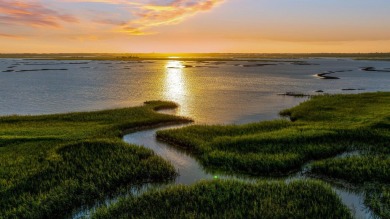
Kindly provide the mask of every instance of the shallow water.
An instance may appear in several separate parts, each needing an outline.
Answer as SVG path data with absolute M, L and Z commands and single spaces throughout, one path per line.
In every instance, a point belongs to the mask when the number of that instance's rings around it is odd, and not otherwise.
M 326 93 L 351 93 L 383 90 L 390 91 L 390 73 L 384 72 L 363 72 L 359 68 L 372 66 L 378 69 L 390 68 L 390 62 L 380 61 L 356 61 L 348 59 L 327 59 L 299 59 L 313 65 L 297 65 L 290 62 L 276 60 L 272 62 L 257 62 L 237 61 L 221 63 L 215 62 L 206 63 L 202 62 L 161 61 L 145 62 L 99 61 L 65 61 L 0 59 L 0 115 L 17 114 L 44 114 L 75 111 L 95 110 L 120 107 L 137 106 L 148 100 L 170 100 L 180 103 L 180 108 L 176 110 L 179 115 L 187 116 L 199 123 L 242 123 L 277 118 L 278 111 L 295 105 L 306 99 L 277 95 L 278 93 L 295 92 L 314 94 L 316 90 L 322 90 Z M 337 72 L 331 75 L 341 78 L 338 80 L 327 80 L 319 79 L 315 74 L 331 71 L 343 71 L 350 70 L 345 72 Z M 249 67 L 241 67 L 245 65 L 253 65 L 259 63 L 270 63 L 275 65 Z M 356 91 L 341 91 L 348 88 L 365 89 Z M 181 68 L 182 65 L 191 65 L 195 68 Z M 49 70 L 51 69 L 68 69 L 66 70 Z M 13 72 L 3 72 L 9 70 Z

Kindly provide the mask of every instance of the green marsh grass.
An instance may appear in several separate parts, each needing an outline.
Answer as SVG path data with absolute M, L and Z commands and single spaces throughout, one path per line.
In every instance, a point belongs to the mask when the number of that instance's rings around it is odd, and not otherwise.
M 176 172 L 172 165 L 156 155 L 150 150 L 138 146 L 125 144 L 120 138 L 124 133 L 162 124 L 188 122 L 188 119 L 168 115 L 158 114 L 153 110 L 165 108 L 176 108 L 176 103 L 154 101 L 138 107 L 90 112 L 35 116 L 0 116 L 0 218 L 63 218 L 65 213 L 83 205 L 90 204 L 130 185 L 140 184 L 150 182 L 162 182 L 172 179 L 176 176 Z
M 370 155 L 364 155 L 362 156 L 354 156 L 342 158 L 334 158 L 316 162 L 312 166 L 312 172 L 315 173 L 328 176 L 335 178 L 340 179 L 356 184 L 361 184 L 367 182 L 373 182 L 390 183 L 390 155 L 384 155 L 383 156 L 377 155 L 376 156 Z
M 220 125 L 210 126 L 195 125 L 180 129 L 159 131 L 157 134 L 158 138 L 193 152 L 206 167 L 245 173 L 253 175 L 266 175 L 285 174 L 298 169 L 308 161 L 332 157 L 343 152 L 354 150 L 363 150 L 372 153 L 389 153 L 390 149 L 388 142 L 390 142 L 390 93 L 381 92 L 350 95 L 334 95 L 316 96 L 294 108 L 282 111 L 281 115 L 290 117 L 293 122 L 285 120 L 277 120 L 241 125 L 234 125 L 224 126 Z
M 235 172 L 241 172 L 252 175 L 282 175 L 296 171 L 309 161 L 318 161 L 309 166 L 310 174 L 345 181 L 367 190 L 366 203 L 375 213 L 385 218 L 389 218 L 389 188 L 371 193 L 366 187 L 367 183 L 379 186 L 388 185 L 390 180 L 390 92 L 379 92 L 348 95 L 324 95 L 312 97 L 307 101 L 293 108 L 281 111 L 280 115 L 287 117 L 291 120 L 277 120 L 241 125 L 217 126 L 206 126 L 196 125 L 174 130 L 158 131 L 158 138 L 172 144 L 186 149 L 193 153 L 206 168 Z M 334 157 L 348 151 L 359 151 L 359 154 L 351 157 Z
M 330 187 L 323 183 L 316 181 L 296 181 L 288 183 L 275 181 L 269 182 L 262 181 L 255 183 L 247 183 L 230 180 L 215 180 L 213 181 L 203 181 L 191 186 L 173 186 L 164 190 L 150 191 L 138 197 L 130 197 L 122 200 L 108 208 L 100 208 L 92 217 L 96 219 L 115 218 L 246 218 L 341 218 L 352 218 L 350 213 Z
M 379 216 L 382 218 L 390 218 L 390 187 L 388 183 L 387 185 L 377 186 L 374 187 L 376 188 L 370 188 L 368 192 L 366 194 L 366 201 L 365 199 L 366 204 L 372 208 L 377 214 Z
M 389 187 L 390 179 L 390 155 L 376 154 L 377 155 L 365 154 L 365 155 L 340 158 L 333 158 L 313 163 L 311 169 L 311 173 L 321 176 L 326 176 L 331 178 L 348 182 L 365 190 L 365 204 L 371 208 L 380 218 L 390 218 L 390 185 Z
M 174 167 L 145 148 L 123 143 L 120 138 L 125 133 L 162 124 L 188 122 L 188 119 L 155 113 L 156 109 L 177 107 L 173 102 L 148 102 L 145 106 L 131 108 L 93 112 L 35 116 L 14 116 L 0 117 L 0 218 L 44 218 L 65 217 L 64 213 L 82 205 L 91 203 L 130 185 L 171 180 L 176 176 Z M 294 108 L 282 111 L 281 115 L 289 117 L 291 121 L 283 119 L 242 125 L 214 126 L 195 125 L 180 129 L 157 132 L 158 138 L 183 148 L 194 154 L 206 168 L 257 175 L 284 175 L 299 170 L 307 161 L 322 160 L 313 164 L 310 172 L 345 180 L 358 185 L 363 180 L 373 183 L 388 184 L 388 167 L 390 147 L 390 93 L 381 92 L 351 95 L 330 95 L 316 96 Z M 100 209 L 95 218 L 179 217 L 188 218 L 216 218 L 224 215 L 245 218 L 274 218 L 276 214 L 282 218 L 314 218 L 320 216 L 324 218 L 351 218 L 350 214 L 337 197 L 327 185 L 316 181 L 276 182 L 262 182 L 251 184 L 233 181 L 209 181 L 190 186 L 174 186 L 164 190 L 147 192 L 139 197 L 127 198 L 112 207 Z M 367 194 L 366 203 L 378 214 L 386 218 L 389 210 L 389 189 L 384 185 L 381 190 Z M 357 150 L 363 153 L 351 158 L 333 157 L 338 154 Z

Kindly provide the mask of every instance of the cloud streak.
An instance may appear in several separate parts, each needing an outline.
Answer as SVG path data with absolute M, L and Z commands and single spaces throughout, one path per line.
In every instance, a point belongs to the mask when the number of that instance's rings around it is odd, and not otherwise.
M 180 23 L 190 16 L 193 16 L 199 13 L 211 10 L 226 0 L 169 0 L 171 1 L 158 0 L 146 2 L 145 0 L 137 0 L 133 1 L 127 0 L 62 0 L 66 2 L 79 3 L 94 3 L 116 5 L 120 6 L 128 11 L 129 14 L 133 15 L 133 19 L 123 22 L 115 22 L 106 17 L 92 20 L 97 23 L 113 24 L 117 24 L 117 30 L 120 32 L 124 32 L 133 35 L 144 35 L 152 33 L 148 29 L 163 25 L 168 25 Z
M 181 22 L 187 18 L 201 12 L 209 11 L 225 0 L 197 0 L 199 1 L 191 0 L 174 0 L 170 2 L 163 4 L 156 3 L 152 4 L 151 3 L 147 4 L 133 3 L 131 4 L 139 9 L 135 11 L 136 19 L 127 23 L 126 26 L 122 30 L 130 34 L 142 35 L 144 32 L 144 30 L 152 27 L 164 25 L 176 24 Z
M 61 13 L 55 10 L 49 8 L 38 2 L 34 1 L 24 1 L 4 0 L 0 0 L 0 23 L 12 25 L 17 25 L 39 27 L 61 27 L 61 22 L 76 22 L 79 20 L 73 16 Z
M 88 34 L 85 31 L 92 28 L 98 28 L 100 24 L 102 34 L 111 33 L 133 35 L 149 35 L 155 33 L 152 28 L 164 25 L 170 25 L 179 23 L 190 17 L 202 12 L 211 10 L 226 0 L 54 0 L 50 1 L 42 0 L 28 0 L 24 1 L 18 0 L 0 0 L 0 24 L 11 27 L 16 24 L 19 30 L 26 30 L 26 27 L 41 28 L 61 28 L 67 23 L 80 23 L 74 26 L 79 29 L 85 28 L 84 32 L 79 34 Z M 79 5 L 79 3 L 86 3 L 90 6 L 94 6 L 102 8 L 106 5 L 111 7 L 115 6 L 118 11 L 114 10 L 99 14 L 98 11 L 90 17 L 86 16 L 82 11 L 92 11 L 84 5 Z M 67 6 L 63 8 L 77 8 L 81 6 L 77 14 L 73 15 L 65 9 L 60 12 L 61 6 Z M 15 34 L 10 30 L 16 28 L 2 29 L 4 33 L 2 37 Z

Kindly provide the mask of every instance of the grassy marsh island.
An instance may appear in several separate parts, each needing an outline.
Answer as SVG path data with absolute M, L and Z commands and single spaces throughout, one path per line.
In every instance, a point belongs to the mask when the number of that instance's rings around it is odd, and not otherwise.
M 315 160 L 320 160 L 309 167 L 310 174 L 343 180 L 360 187 L 362 183 L 384 184 L 383 194 L 376 198 L 371 197 L 367 201 L 377 214 L 385 217 L 389 217 L 388 194 L 389 173 L 390 161 L 389 157 L 390 147 L 390 92 L 384 92 L 348 95 L 327 95 L 315 96 L 296 107 L 282 111 L 281 115 L 289 117 L 291 121 L 283 120 L 277 120 L 241 125 L 215 126 L 196 125 L 179 129 L 158 131 L 158 138 L 172 144 L 186 149 L 196 156 L 206 168 L 232 172 L 239 172 L 254 175 L 284 175 L 299 170 L 305 163 Z M 356 151 L 360 152 L 352 157 L 335 157 L 336 155 Z M 375 208 L 372 203 L 382 208 Z
M 357 150 L 376 152 L 389 152 L 388 141 L 390 137 L 388 130 L 390 106 L 390 93 L 367 93 L 354 95 L 334 95 L 316 96 L 294 108 L 282 111 L 280 115 L 289 116 L 293 122 L 285 120 L 278 120 L 240 125 L 230 125 L 226 126 L 218 125 L 211 126 L 195 125 L 179 129 L 159 131 L 157 138 L 192 151 L 206 167 L 255 175 L 282 175 L 298 169 L 305 163 L 311 160 L 316 160 L 334 156 L 343 152 Z
M 157 113 L 153 110 L 165 108 L 175 108 L 176 104 L 169 102 L 149 102 L 142 107 L 138 107 L 91 112 L 33 116 L 0 116 L 0 218 L 60 218 L 71 212 L 74 208 L 91 203 L 128 186 L 151 182 L 160 182 L 167 181 L 175 177 L 177 173 L 171 164 L 156 155 L 150 150 L 138 146 L 125 144 L 120 138 L 124 133 L 144 128 L 165 124 L 189 122 L 189 119 Z
M 352 217 L 348 209 L 342 205 L 339 199 L 329 186 L 323 183 L 316 181 L 297 181 L 287 184 L 283 182 L 275 181 L 270 182 L 262 181 L 254 183 L 247 183 L 230 180 L 216 180 L 212 181 L 203 181 L 190 186 L 176 186 L 170 187 L 164 190 L 150 191 L 138 197 L 131 197 L 120 201 L 109 208 L 100 208 L 92 218 L 98 219 L 111 218 L 341 218 L 346 219 Z

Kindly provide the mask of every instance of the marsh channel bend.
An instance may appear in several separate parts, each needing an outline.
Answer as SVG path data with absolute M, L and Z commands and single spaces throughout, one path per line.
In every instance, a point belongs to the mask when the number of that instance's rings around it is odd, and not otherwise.
M 170 145 L 156 138 L 156 132 L 160 130 L 181 128 L 192 124 L 185 125 L 172 125 L 140 131 L 126 135 L 122 138 L 126 143 L 139 145 L 152 150 L 157 154 L 172 164 L 179 174 L 173 181 L 167 184 L 146 184 L 136 188 L 131 188 L 127 193 L 108 198 L 105 201 L 97 203 L 93 206 L 81 208 L 76 211 L 71 218 L 89 218 L 94 211 L 99 207 L 103 205 L 109 206 L 115 203 L 121 198 L 130 195 L 140 195 L 145 192 L 152 189 L 163 189 L 167 186 L 172 185 L 190 185 L 203 180 L 217 180 L 232 179 L 252 183 L 261 180 L 285 180 L 287 183 L 294 180 L 300 180 L 311 179 L 312 177 L 306 174 L 307 169 L 310 165 L 310 162 L 305 165 L 297 172 L 285 177 L 258 177 L 243 175 L 236 175 L 226 174 L 219 172 L 211 172 L 204 169 L 202 165 L 198 162 L 196 158 L 186 151 Z M 373 212 L 364 204 L 364 192 L 350 187 L 341 186 L 340 183 L 325 180 L 330 185 L 340 198 L 344 204 L 348 207 L 355 219 L 366 219 L 377 218 Z M 353 156 L 359 153 L 355 152 L 346 152 L 337 156 Z M 174 114 L 176 111 L 160 111 L 160 113 L 165 113 Z

